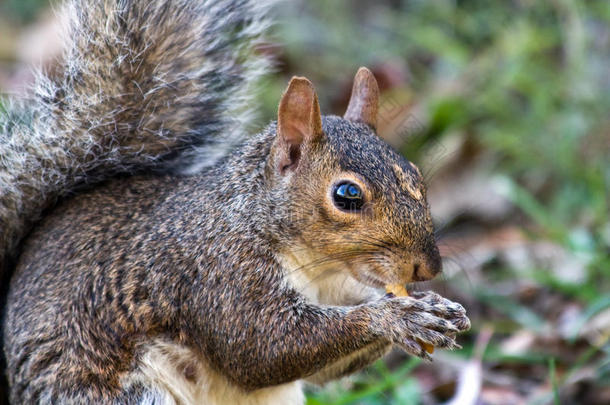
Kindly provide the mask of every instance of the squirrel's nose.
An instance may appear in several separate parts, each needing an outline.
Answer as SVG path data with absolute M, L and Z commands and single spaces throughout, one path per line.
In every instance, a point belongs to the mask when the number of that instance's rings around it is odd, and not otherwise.
M 416 262 L 413 266 L 413 277 L 414 281 L 425 281 L 433 279 L 441 270 L 438 268 L 433 268 Z
M 413 264 L 413 275 L 414 281 L 426 281 L 432 279 L 442 271 L 442 262 L 438 248 L 434 245 L 433 247 L 426 250 L 419 260 L 415 260 Z

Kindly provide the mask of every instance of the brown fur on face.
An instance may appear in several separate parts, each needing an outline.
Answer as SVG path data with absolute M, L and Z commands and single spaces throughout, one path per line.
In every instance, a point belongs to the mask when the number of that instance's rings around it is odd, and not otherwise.
M 267 174 L 278 199 L 289 204 L 291 208 L 289 233 L 284 234 L 282 252 L 296 259 L 298 267 L 347 270 L 359 281 L 378 287 L 388 284 L 432 279 L 441 269 L 440 255 L 434 241 L 433 230 L 422 177 L 418 169 L 393 150 L 375 134 L 379 97 L 379 90 L 373 74 L 367 68 L 360 68 L 354 79 L 351 99 L 344 119 L 329 117 L 324 119 L 322 128 L 317 98 L 313 86 L 307 79 L 295 77 L 291 81 L 281 100 L 278 112 L 277 134 L 271 154 Z M 364 204 L 357 212 L 341 209 L 333 202 L 333 192 L 338 184 L 347 181 L 355 184 L 362 190 Z
M 289 195 L 292 210 L 291 225 L 283 237 L 284 251 L 294 253 L 301 250 L 308 250 L 308 256 L 326 267 L 349 272 L 360 281 L 378 287 L 390 283 L 403 283 L 431 279 L 441 270 L 440 256 L 434 240 L 432 224 L 423 180 L 418 170 L 381 140 L 369 126 L 352 122 L 336 117 L 325 117 L 323 121 L 325 133 L 322 140 L 316 144 L 307 146 L 314 149 L 315 160 L 303 156 L 298 169 L 289 179 L 284 179 L 288 185 L 283 187 L 281 181 L 277 183 L 280 187 L 275 192 Z M 333 186 L 344 179 L 360 186 L 366 203 L 360 212 L 346 212 L 337 208 L 332 201 Z M 300 263 L 306 267 L 316 267 L 315 263 Z

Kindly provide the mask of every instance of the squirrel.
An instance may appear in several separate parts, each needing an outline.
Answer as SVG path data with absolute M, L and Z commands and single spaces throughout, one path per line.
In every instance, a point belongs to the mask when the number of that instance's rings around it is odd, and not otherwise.
M 322 116 L 312 82 L 294 76 L 280 100 L 277 119 L 256 135 L 246 136 L 253 85 L 270 63 L 255 46 L 269 25 L 270 1 L 252 0 L 69 0 L 66 9 L 70 16 L 68 42 L 60 75 L 38 77 L 36 95 L 30 103 L 12 103 L 0 120 L 0 262 L 6 297 L 3 321 L 3 341 L 10 403 L 213 404 L 304 404 L 303 381 L 321 383 L 358 371 L 396 346 L 415 356 L 430 358 L 422 344 L 456 349 L 456 334 L 470 327 L 463 307 L 430 291 L 400 297 L 380 292 L 382 286 L 429 280 L 442 271 L 422 173 L 375 134 L 380 91 L 373 75 L 366 67 L 358 70 L 345 116 Z

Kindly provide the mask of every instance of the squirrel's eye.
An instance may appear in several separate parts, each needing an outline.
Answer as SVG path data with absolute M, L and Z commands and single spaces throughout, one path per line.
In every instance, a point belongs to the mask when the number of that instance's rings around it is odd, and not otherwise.
M 359 186 L 351 182 L 341 182 L 334 187 L 333 196 L 334 203 L 339 209 L 347 211 L 359 211 L 364 204 L 363 195 L 362 191 Z

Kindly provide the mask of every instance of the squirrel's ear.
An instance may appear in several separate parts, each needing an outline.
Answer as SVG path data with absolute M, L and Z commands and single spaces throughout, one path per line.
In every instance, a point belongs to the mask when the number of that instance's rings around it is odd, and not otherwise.
M 356 74 L 353 85 L 351 97 L 344 118 L 350 121 L 364 123 L 374 128 L 376 127 L 379 102 L 379 90 L 377 82 L 371 71 L 365 67 L 361 67 Z
M 315 140 L 323 133 L 320 110 L 316 93 L 312 84 L 308 79 L 301 77 L 293 77 L 281 99 L 278 110 L 277 138 L 276 143 L 279 155 L 279 169 L 282 173 L 287 169 L 296 167 L 301 156 L 303 144 L 310 143 Z

